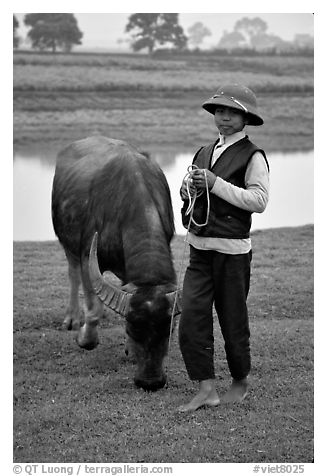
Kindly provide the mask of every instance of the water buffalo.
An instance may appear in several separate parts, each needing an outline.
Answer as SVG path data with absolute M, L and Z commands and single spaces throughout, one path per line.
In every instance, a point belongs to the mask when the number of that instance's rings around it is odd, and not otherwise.
M 134 379 L 136 385 L 148 390 L 155 390 L 164 386 L 166 379 L 163 368 L 163 361 L 167 350 L 173 304 L 176 292 L 176 278 L 171 255 L 170 243 L 174 233 L 174 224 L 170 193 L 164 174 L 158 165 L 122 141 L 96 136 L 77 141 L 68 146 L 58 154 L 52 193 L 52 219 L 55 232 L 66 254 L 69 270 L 70 298 L 63 324 L 65 328 L 79 330 L 77 340 L 80 347 L 91 350 L 98 345 L 97 326 L 105 304 L 126 318 L 126 332 L 138 366 Z M 80 313 L 78 299 L 78 291 L 81 281 L 84 290 L 85 306 L 85 324 L 80 328 Z M 119 278 L 120 287 L 105 278 L 107 269 Z M 175 314 L 180 313 L 179 298 L 175 307 Z

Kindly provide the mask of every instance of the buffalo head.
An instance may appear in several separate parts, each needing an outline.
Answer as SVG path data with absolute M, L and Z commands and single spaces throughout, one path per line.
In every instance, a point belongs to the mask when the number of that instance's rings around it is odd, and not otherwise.
M 171 289 L 171 285 L 164 285 L 136 287 L 131 285 L 120 288 L 105 280 L 100 271 L 97 258 L 97 232 L 92 241 L 89 258 L 89 274 L 94 291 L 103 303 L 126 319 L 126 331 L 129 342 L 129 348 L 135 357 L 137 368 L 134 380 L 136 385 L 146 390 L 156 390 L 163 387 L 167 381 L 163 368 L 164 357 L 167 353 L 170 330 L 173 318 L 172 313 L 179 314 L 181 309 L 179 292 Z M 133 288 L 132 292 L 125 290 Z

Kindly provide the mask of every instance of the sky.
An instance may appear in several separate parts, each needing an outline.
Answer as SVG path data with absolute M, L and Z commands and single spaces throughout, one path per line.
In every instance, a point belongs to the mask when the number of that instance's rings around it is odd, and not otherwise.
M 313 14 L 309 13 L 186 13 L 179 9 L 179 22 L 186 34 L 189 27 L 200 20 L 211 32 L 211 36 L 205 38 L 202 47 L 209 47 L 216 46 L 225 31 L 231 32 L 234 28 L 235 23 L 240 19 L 244 17 L 252 18 L 259 17 L 265 21 L 268 27 L 267 33 L 274 34 L 285 40 L 293 40 L 296 34 L 309 34 L 314 37 L 314 23 Z M 74 12 L 79 28 L 83 33 L 82 48 L 104 48 L 115 49 L 124 47 L 117 40 L 130 37 L 124 31 L 130 14 L 141 11 L 136 9 L 139 5 L 137 5 L 130 9 L 130 13 L 80 13 Z M 15 12 L 17 18 L 20 24 L 19 35 L 25 37 L 27 31 L 23 24 L 24 13 Z M 40 8 L 39 12 L 44 12 L 44 8 Z

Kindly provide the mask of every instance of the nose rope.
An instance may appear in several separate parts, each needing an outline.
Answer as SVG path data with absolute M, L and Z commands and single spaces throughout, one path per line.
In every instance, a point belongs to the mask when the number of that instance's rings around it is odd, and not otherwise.
M 206 219 L 204 223 L 200 224 L 196 222 L 193 218 L 193 214 L 195 202 L 197 198 L 203 194 L 203 190 L 199 192 L 196 190 L 192 198 L 190 188 L 190 182 L 192 178 L 192 174 L 194 170 L 199 169 L 194 163 L 187 168 L 187 173 L 184 177 L 183 181 L 186 181 L 186 186 L 188 197 L 189 203 L 188 207 L 186 211 L 186 216 L 190 215 L 186 234 L 184 240 L 184 246 L 183 251 L 182 258 L 179 270 L 177 284 L 177 289 L 179 289 L 181 284 L 181 280 L 183 267 L 185 259 L 186 250 L 187 244 L 187 238 L 189 233 L 191 222 L 200 227 L 206 226 L 208 222 L 210 209 L 210 200 L 208 183 L 207 179 L 206 170 L 203 170 L 205 179 L 205 183 L 207 202 L 207 210 Z M 177 303 L 177 298 L 178 290 L 175 294 L 172 310 L 170 324 L 170 330 L 169 334 L 167 355 L 166 364 L 166 382 L 165 386 L 167 389 L 169 380 L 168 378 L 170 350 L 173 327 L 174 315 Z

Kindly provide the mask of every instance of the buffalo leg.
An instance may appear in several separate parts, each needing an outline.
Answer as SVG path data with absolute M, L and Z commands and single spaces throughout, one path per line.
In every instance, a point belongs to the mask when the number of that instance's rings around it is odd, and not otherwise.
M 94 292 L 89 278 L 88 269 L 88 263 L 85 261 L 82 265 L 82 283 L 84 292 L 85 304 L 85 320 L 84 324 L 80 329 L 77 340 L 79 346 L 88 350 L 94 349 L 99 343 L 97 327 L 100 318 L 103 314 L 103 305 Z
M 68 264 L 68 273 L 70 285 L 70 294 L 68 306 L 67 306 L 63 323 L 63 329 L 69 329 L 78 330 L 80 327 L 80 312 L 79 299 L 78 294 L 81 281 L 81 274 L 80 263 L 70 255 L 66 253 Z

